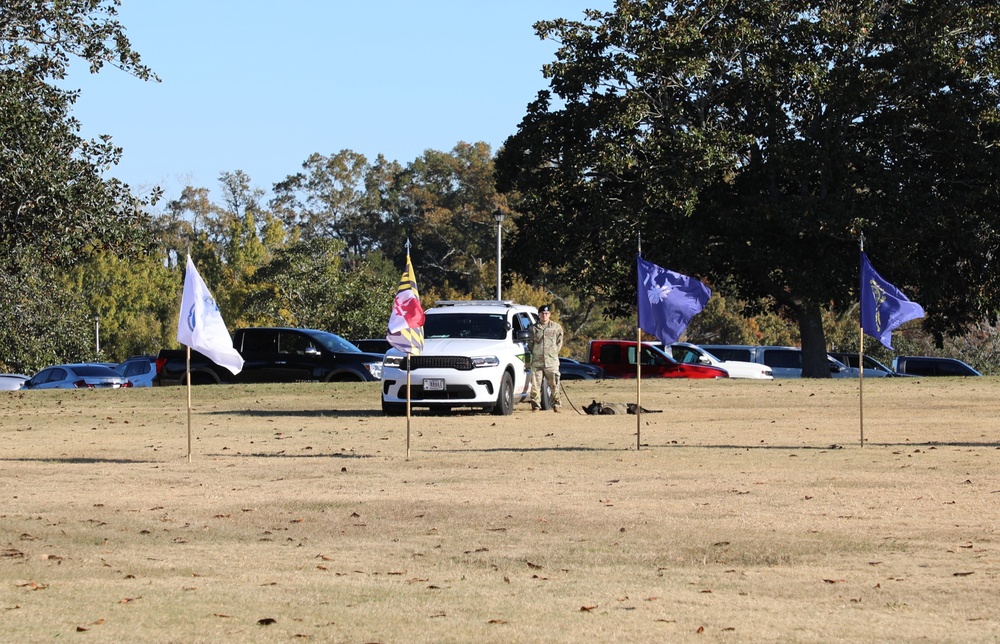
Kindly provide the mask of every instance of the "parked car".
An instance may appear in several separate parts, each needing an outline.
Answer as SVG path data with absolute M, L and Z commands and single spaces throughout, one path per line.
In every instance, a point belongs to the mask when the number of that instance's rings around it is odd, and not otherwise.
M 918 376 L 981 376 L 981 373 L 966 363 L 954 358 L 921 356 L 899 356 L 894 359 L 893 366 L 894 370 L 902 374 Z
M 769 380 L 773 379 L 773 373 L 769 366 L 756 363 L 733 360 L 723 360 L 705 349 L 689 343 L 676 342 L 670 345 L 671 353 L 674 359 L 680 363 L 709 365 L 725 369 L 731 378 L 765 379 Z
M 24 382 L 28 380 L 29 376 L 21 374 L 0 374 L 0 391 L 8 391 L 21 389 Z
M 600 380 L 605 378 L 605 373 L 603 369 L 595 365 L 583 363 L 573 359 L 564 357 L 560 357 L 560 380 Z
M 724 360 L 737 360 L 764 364 L 771 367 L 774 378 L 800 378 L 802 373 L 802 349 L 791 347 L 741 345 L 697 345 Z M 835 378 L 853 378 L 858 377 L 858 370 L 849 367 L 843 363 L 828 355 L 831 376 Z
M 365 339 L 353 341 L 353 344 L 359 348 L 364 353 L 384 354 L 392 347 L 386 338 L 375 338 L 373 339 Z
M 868 355 L 864 355 L 864 377 L 896 377 L 901 375 L 882 363 Z M 830 352 L 827 354 L 854 369 L 859 369 L 859 353 L 839 352 Z
M 127 379 L 133 387 L 153 387 L 153 380 L 157 376 L 156 362 L 156 356 L 146 355 L 141 355 L 132 357 L 115 366 L 114 370 Z
M 23 386 L 24 389 L 63 389 L 86 388 L 127 388 L 132 386 L 128 380 L 109 367 L 99 364 L 76 363 L 53 366 L 45 368 L 26 381 Z
M 643 342 L 641 353 L 641 375 L 645 378 L 729 378 L 728 372 L 721 368 L 699 364 L 680 363 L 663 351 L 662 347 Z M 603 368 L 608 377 L 619 378 L 636 378 L 636 363 L 637 345 L 635 341 L 623 340 L 590 340 L 588 347 L 590 362 Z

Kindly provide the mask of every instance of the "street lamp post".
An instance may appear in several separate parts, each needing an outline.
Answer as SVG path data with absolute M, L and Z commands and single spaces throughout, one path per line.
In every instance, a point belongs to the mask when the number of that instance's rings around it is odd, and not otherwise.
M 501 301 L 501 254 L 502 224 L 504 217 L 503 213 L 500 209 L 494 210 L 494 218 L 497 223 L 497 239 L 496 262 L 497 279 L 496 282 L 496 299 Z
M 100 355 L 100 346 L 99 323 L 100 315 L 94 315 L 95 329 L 95 336 L 96 354 Z

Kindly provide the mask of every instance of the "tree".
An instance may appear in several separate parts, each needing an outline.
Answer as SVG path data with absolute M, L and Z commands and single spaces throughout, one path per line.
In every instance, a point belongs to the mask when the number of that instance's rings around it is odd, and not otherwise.
M 545 67 L 551 90 L 541 92 L 497 158 L 499 189 L 520 192 L 521 234 L 516 252 L 522 257 L 547 257 L 578 285 L 606 284 L 621 314 L 635 306 L 634 259 L 639 233 L 647 258 L 680 271 L 732 284 L 734 298 L 770 301 L 799 324 L 807 376 L 827 377 L 822 314 L 829 305 L 842 309 L 858 301 L 857 230 L 867 234 L 869 255 L 880 271 L 928 310 L 927 326 L 938 338 L 981 319 L 995 320 L 1000 287 L 995 257 L 1000 246 L 998 108 L 997 6 L 976 0 L 903 2 L 820 0 L 657 1 L 619 0 L 613 13 L 587 12 L 585 22 L 558 20 L 536 23 L 537 34 L 560 42 L 555 62 Z
M 303 171 L 289 177 L 274 186 L 275 197 L 271 205 L 289 229 L 297 229 L 305 240 L 322 237 L 343 239 L 351 251 L 357 253 L 365 252 L 372 247 L 370 236 L 365 234 L 365 204 L 364 181 L 370 167 L 364 155 L 345 149 L 329 157 L 314 152 L 303 164 Z
M 412 237 L 414 241 L 414 259 L 421 267 L 417 275 L 444 290 L 453 289 L 482 298 L 495 297 L 495 257 L 497 224 L 493 214 L 498 210 L 505 215 L 503 226 L 509 233 L 516 229 L 513 214 L 507 206 L 505 198 L 496 191 L 493 160 L 490 147 L 484 143 L 471 144 L 460 142 L 449 152 L 428 150 L 408 166 L 406 173 L 409 184 L 405 191 L 418 216 L 412 222 Z
M 78 93 L 60 86 L 73 59 L 82 60 L 94 74 L 107 64 L 146 80 L 156 78 L 141 62 L 117 20 L 118 0 L 67 0 L 61 1 L 7 0 L 0 11 L 0 338 L 0 360 L 23 370 L 34 369 L 48 362 L 89 357 L 94 349 L 92 315 L 79 296 L 52 288 L 64 270 L 100 250 L 123 256 L 143 254 L 150 240 L 146 206 L 158 199 L 158 189 L 147 200 L 134 196 L 128 186 L 115 179 L 105 179 L 103 173 L 120 159 L 122 152 L 107 135 L 90 141 L 79 137 L 79 123 L 69 115 Z
M 121 361 L 132 355 L 156 353 L 160 348 L 174 344 L 182 283 L 180 270 L 167 268 L 160 253 L 124 260 L 110 253 L 97 253 L 72 269 L 57 282 L 62 289 L 84 301 L 83 311 L 100 316 L 100 360 Z
M 397 270 L 376 251 L 350 269 L 344 259 L 346 246 L 341 240 L 324 238 L 297 241 L 275 252 L 270 262 L 260 268 L 251 280 L 243 316 L 247 324 L 296 326 L 329 330 L 350 339 L 384 336 L 398 280 Z
M 156 78 L 133 50 L 116 17 L 119 0 L 71 0 L 56 3 L 15 0 L 5 3 L 0 19 L 0 221 L 0 257 L 5 271 L 18 272 L 27 261 L 69 265 L 81 257 L 81 251 L 104 247 L 116 252 L 130 252 L 145 242 L 147 218 L 143 212 L 144 201 L 132 195 L 129 187 L 114 179 L 103 179 L 103 171 L 120 160 L 121 149 L 114 147 L 108 135 L 91 142 L 79 137 L 79 123 L 69 115 L 78 93 L 54 85 L 65 78 L 70 61 L 75 57 L 88 63 L 93 74 L 109 63 L 142 79 Z

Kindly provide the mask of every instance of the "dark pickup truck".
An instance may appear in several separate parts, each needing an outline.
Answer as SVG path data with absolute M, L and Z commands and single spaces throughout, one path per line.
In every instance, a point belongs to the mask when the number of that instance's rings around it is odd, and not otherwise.
M 380 381 L 383 355 L 362 352 L 354 345 L 335 334 L 319 330 L 287 328 L 253 327 L 235 330 L 233 346 L 245 360 L 243 370 L 235 376 L 227 369 L 216 364 L 199 352 L 191 350 L 190 384 L 303 382 L 308 381 L 332 382 L 361 381 Z M 160 351 L 156 361 L 157 371 L 154 384 L 160 386 L 186 384 L 186 349 Z

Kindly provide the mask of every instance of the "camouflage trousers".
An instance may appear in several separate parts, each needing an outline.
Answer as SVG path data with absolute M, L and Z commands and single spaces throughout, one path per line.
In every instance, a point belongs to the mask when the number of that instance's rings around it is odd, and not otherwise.
M 551 400 L 554 407 L 561 407 L 560 373 L 556 370 L 540 368 L 541 367 L 532 369 L 531 376 L 531 389 L 529 399 L 531 403 L 541 406 L 541 395 L 543 378 L 548 382 L 551 395 Z

